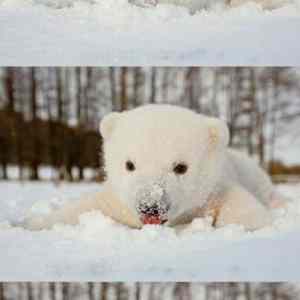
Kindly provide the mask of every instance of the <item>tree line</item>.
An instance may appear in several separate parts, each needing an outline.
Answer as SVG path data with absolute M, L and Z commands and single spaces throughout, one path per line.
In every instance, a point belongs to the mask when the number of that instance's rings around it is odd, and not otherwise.
M 78 299 L 95 300 L 159 300 L 167 299 L 182 300 L 239 300 L 296 300 L 300 298 L 299 287 L 297 284 L 285 283 L 236 283 L 232 282 L 224 283 L 190 283 L 186 282 L 158 283 L 91 283 L 56 283 L 52 282 L 36 283 L 0 283 L 0 300 L 11 300 L 15 299 L 22 300 L 42 300 L 46 299 L 53 300 L 74 300 Z
M 54 170 L 54 180 L 84 180 L 84 170 L 88 168 L 94 171 L 94 179 L 103 179 L 102 140 L 98 130 L 99 122 L 104 115 L 111 111 L 122 111 L 148 103 L 166 103 L 180 105 L 201 113 L 219 117 L 227 121 L 231 135 L 230 145 L 257 157 L 261 164 L 275 174 L 299 174 L 299 166 L 288 167 L 276 160 L 277 141 L 282 135 L 287 134 L 286 128 L 300 117 L 300 91 L 299 70 L 290 68 L 207 68 L 189 67 L 175 68 L 109 67 L 82 67 L 62 68 L 9 67 L 0 69 L 0 179 L 10 179 L 9 166 L 17 166 L 19 179 L 40 180 L 40 169 L 47 166 Z
M 45 122 L 44 120 L 37 118 L 35 120 L 25 121 L 22 114 L 16 112 L 12 113 L 5 111 L 0 111 L 0 118 L 2 122 L 0 130 L 1 153 L 2 175 L 3 179 L 8 179 L 7 164 L 18 165 L 20 179 L 25 178 L 24 168 L 29 167 L 30 172 L 27 177 L 32 180 L 39 180 L 39 166 L 44 165 L 52 166 L 55 169 L 60 170 L 58 179 L 66 179 L 70 181 L 74 179 L 72 173 L 72 168 L 78 168 L 78 179 L 82 181 L 84 174 L 84 168 L 89 168 L 98 169 L 100 166 L 100 155 L 102 138 L 98 132 L 94 130 L 82 128 L 80 126 L 72 127 L 54 120 Z

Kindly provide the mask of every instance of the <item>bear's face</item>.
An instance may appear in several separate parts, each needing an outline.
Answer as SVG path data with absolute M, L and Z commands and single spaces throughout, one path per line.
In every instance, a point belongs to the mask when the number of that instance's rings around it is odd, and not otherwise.
M 226 125 L 217 119 L 209 118 L 179 107 L 166 105 L 148 105 L 127 112 L 110 114 L 103 119 L 99 128 L 104 138 L 105 167 L 107 174 L 107 178 L 116 195 L 133 213 L 143 224 L 166 224 L 173 225 L 183 216 L 204 205 L 211 193 L 215 188 L 220 172 L 221 158 L 228 141 L 228 131 Z

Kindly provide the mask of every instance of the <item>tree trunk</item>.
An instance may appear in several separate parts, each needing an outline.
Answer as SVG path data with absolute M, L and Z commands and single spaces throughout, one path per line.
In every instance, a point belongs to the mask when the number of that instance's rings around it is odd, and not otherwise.
M 117 300 L 122 300 L 122 283 L 115 283 L 114 286 L 115 284 L 116 299 Z
M 112 111 L 119 111 L 119 107 L 117 103 L 117 99 L 116 84 L 115 73 L 115 69 L 114 67 L 110 67 L 109 70 L 110 88 L 110 92 Z
M 108 298 L 107 299 L 108 293 L 108 287 L 109 283 L 105 282 L 104 281 L 101 285 L 101 291 L 100 300 L 107 300 Z
M 58 67 L 56 69 L 56 77 L 57 101 L 57 118 L 59 122 L 63 122 L 64 118 L 64 107 L 63 94 L 63 90 L 62 73 L 62 69 Z
M 15 93 L 14 89 L 15 81 L 15 75 L 14 68 L 8 66 L 5 70 L 4 83 L 5 97 L 7 102 L 6 107 L 6 109 L 8 113 L 8 117 L 13 121 L 11 129 L 12 131 L 10 134 L 14 136 L 14 140 L 13 145 L 17 144 L 15 131 L 16 133 L 16 122 L 14 112 L 15 114 Z M 2 155 L 1 156 L 2 174 L 2 178 L 5 180 L 9 179 L 8 178 L 8 173 L 7 169 L 8 163 L 10 159 L 10 155 L 9 153 L 14 149 L 9 149 L 5 143 L 5 141 L 1 146 Z
M 151 88 L 150 92 L 151 91 L 149 102 L 150 104 L 154 104 L 156 101 L 156 91 L 157 93 L 156 86 L 157 70 L 155 67 L 152 67 L 151 76 L 151 83 L 150 90 Z
M 129 293 L 127 288 L 124 283 L 121 282 L 113 284 L 115 285 L 116 295 L 116 300 L 128 300 L 129 296 Z
M 164 68 L 163 71 L 162 88 L 162 97 L 165 102 L 169 101 L 168 100 L 169 84 L 169 68 Z
M 38 284 L 38 290 L 37 299 L 39 300 L 43 300 L 45 298 L 44 295 L 44 284 L 41 282 L 36 284 Z
M 174 298 L 178 300 L 191 300 L 191 294 L 190 283 L 186 282 L 187 283 L 181 282 L 179 282 L 175 284 L 174 294 Z
M 2 282 L 0 282 L 0 300 L 5 300 L 4 285 L 4 283 Z
M 252 300 L 251 289 L 251 284 L 247 282 L 245 283 L 244 284 L 245 289 L 244 291 L 245 295 L 245 299 L 248 300 Z
M 56 93 L 57 103 L 57 122 L 60 124 L 64 124 L 64 113 L 65 109 L 64 104 L 63 93 L 62 70 L 56 66 L 55 70 L 56 76 L 55 75 L 56 81 Z M 65 161 L 66 152 L 65 135 L 65 130 L 63 130 L 59 132 L 59 149 L 58 164 L 59 176 L 59 180 L 63 180 L 66 179 L 67 175 Z
M 15 102 L 14 83 L 15 74 L 14 72 L 14 68 L 10 67 L 8 67 L 6 68 L 5 81 L 5 86 L 7 102 L 7 110 L 10 112 L 14 112 L 15 110 Z
M 138 281 L 135 285 L 135 300 L 140 300 L 141 298 L 141 285 Z
M 31 117 L 33 126 L 32 131 L 33 129 L 33 149 L 32 153 L 33 155 L 31 165 L 31 174 L 30 179 L 33 180 L 38 180 L 39 178 L 38 170 L 39 166 L 39 158 L 40 154 L 38 142 L 37 127 L 37 90 L 36 73 L 36 69 L 33 67 L 30 68 L 31 90 Z
M 4 148 L 4 147 L 1 148 L 2 152 L 2 157 L 1 161 L 2 169 L 2 179 L 4 180 L 8 180 L 7 164 L 6 154 L 7 152 Z
M 275 150 L 277 134 L 277 107 L 279 103 L 279 98 L 278 100 L 279 92 L 279 79 L 280 81 L 279 75 L 279 71 L 275 69 L 273 69 L 272 76 L 272 82 L 273 94 L 272 96 L 275 109 L 272 108 L 270 113 L 271 115 L 271 121 L 270 119 L 272 129 L 269 148 L 269 172 L 271 172 L 271 166 L 273 165 L 275 158 Z
M 193 110 L 197 112 L 201 112 L 201 106 L 199 101 L 202 91 L 202 85 L 200 75 L 200 71 L 199 67 L 190 67 L 186 70 L 185 77 L 185 86 L 183 94 L 182 101 L 184 104 L 187 100 L 188 107 Z
M 28 282 L 26 286 L 27 286 L 27 300 L 34 300 L 33 293 L 33 283 L 29 282 Z
M 155 283 L 151 283 L 150 286 L 148 294 L 148 300 L 155 300 L 155 289 L 156 285 Z
M 50 282 L 49 285 L 49 289 L 50 299 L 52 300 L 56 300 L 56 283 L 54 282 Z
M 82 118 L 82 93 L 81 68 L 77 66 L 75 71 L 76 73 L 76 115 L 78 126 L 78 143 L 77 147 L 78 155 L 78 169 L 79 171 L 78 178 L 80 181 L 84 179 L 84 169 L 82 161 L 82 150 L 84 147 L 83 142 L 84 144 L 84 138 L 82 135 L 82 129 L 84 126 Z
M 81 69 L 80 67 L 76 67 L 75 71 L 76 77 L 76 116 L 78 124 L 81 124 L 82 118 L 81 113 L 82 105 L 81 100 L 82 102 L 82 94 L 81 77 Z
M 85 126 L 88 126 L 89 129 L 91 127 L 87 125 L 91 124 L 90 123 L 90 111 L 91 97 L 92 79 L 92 74 L 93 69 L 91 67 L 87 67 L 86 70 L 86 84 L 84 90 L 84 118 Z
M 141 101 L 140 92 L 141 87 L 144 83 L 143 72 L 141 69 L 141 67 L 134 67 L 133 74 L 134 78 L 132 79 L 134 80 L 133 85 L 133 90 L 132 105 L 134 108 L 138 106 Z
M 123 111 L 128 109 L 128 101 L 127 88 L 127 84 L 128 68 L 126 67 L 122 67 L 121 70 L 121 84 L 120 101 L 120 110 Z
M 62 284 L 62 300 L 69 300 L 70 296 L 69 298 L 69 291 L 70 283 L 64 282 Z
M 94 289 L 94 284 L 93 282 L 89 282 L 88 285 L 88 294 L 89 300 L 95 300 Z

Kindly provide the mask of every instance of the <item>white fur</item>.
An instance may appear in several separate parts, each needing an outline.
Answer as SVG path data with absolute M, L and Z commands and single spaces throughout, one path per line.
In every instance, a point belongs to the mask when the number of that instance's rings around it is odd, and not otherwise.
M 98 209 L 119 222 L 134 227 L 141 227 L 140 214 L 136 208 L 141 202 L 150 203 L 160 203 L 161 199 L 171 205 L 166 214 L 168 220 L 166 224 L 171 226 L 180 225 L 189 222 L 195 217 L 213 215 L 216 226 L 223 226 L 227 224 L 236 223 L 243 225 L 248 229 L 258 228 L 269 223 L 270 219 L 267 206 L 271 199 L 273 191 L 273 187 L 269 178 L 257 164 L 244 155 L 227 147 L 229 137 L 227 126 L 223 121 L 197 114 L 187 109 L 166 105 L 148 105 L 130 111 L 110 114 L 103 119 L 99 128 L 104 138 L 105 167 L 107 174 L 107 180 L 104 185 L 104 190 L 91 199 L 83 199 L 74 205 L 70 205 L 42 220 L 29 219 L 27 225 L 33 229 L 48 228 L 59 222 L 75 224 L 78 220 L 78 216 L 83 212 L 94 209 Z M 178 163 L 185 163 L 188 167 L 186 174 L 178 175 L 173 172 L 174 166 Z M 129 173 L 124 164 L 129 160 L 135 164 L 135 170 Z

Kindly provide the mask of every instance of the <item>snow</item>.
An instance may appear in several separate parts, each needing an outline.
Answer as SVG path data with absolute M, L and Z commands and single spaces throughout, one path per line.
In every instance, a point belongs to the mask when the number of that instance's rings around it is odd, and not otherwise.
M 276 141 L 275 154 L 275 159 L 280 161 L 284 163 L 285 165 L 290 166 L 300 165 L 300 159 L 299 155 L 300 143 L 299 131 L 300 125 L 300 119 L 296 118 L 293 122 L 289 122 L 285 129 L 284 135 L 278 137 Z
M 51 281 L 55 280 L 76 281 L 125 281 L 154 281 L 230 281 L 234 280 L 241 281 L 253 280 L 258 281 L 295 281 L 300 276 L 300 263 L 298 258 L 300 251 L 300 185 L 282 185 L 277 188 L 287 196 L 293 198 L 287 209 L 278 209 L 273 211 L 274 219 L 272 226 L 253 232 L 246 232 L 241 226 L 233 225 L 218 229 L 212 228 L 210 219 L 197 219 L 181 232 L 171 228 L 153 225 L 144 226 L 142 230 L 132 229 L 117 223 L 96 211 L 83 214 L 78 225 L 74 226 L 58 224 L 52 229 L 34 232 L 10 225 L 21 221 L 31 206 L 36 214 L 42 215 L 65 202 L 102 189 L 99 184 L 64 184 L 57 186 L 47 183 L 29 183 L 1 182 L 0 187 L 2 198 L 0 205 L 0 280 L 25 281 Z
M 59 178 L 58 170 L 49 166 L 43 165 L 42 164 L 39 168 L 39 176 L 40 180 L 57 180 L 57 178 Z M 8 179 L 17 180 L 20 178 L 20 171 L 18 166 L 12 165 L 8 165 L 7 170 Z M 96 176 L 97 172 L 95 169 L 89 168 L 84 168 L 83 173 L 83 177 L 88 181 L 89 181 L 93 180 Z M 30 172 L 31 172 L 30 168 L 26 166 L 22 168 L 23 178 L 29 178 L 30 176 Z M 74 167 L 72 169 L 72 174 L 74 178 L 78 178 L 79 171 L 78 168 Z
M 300 7 L 299 0 L 292 0 L 290 4 L 272 11 L 265 11 L 258 5 L 250 2 L 238 8 L 224 9 L 218 7 L 207 10 L 203 9 L 192 15 L 186 7 L 162 4 L 155 7 L 145 8 L 132 5 L 126 0 L 84 0 L 80 1 L 70 0 L 0 0 L 0 65 L 55 65 L 100 65 L 104 66 L 121 65 L 217 65 L 300 65 L 300 43 L 297 43 L 300 25 Z

